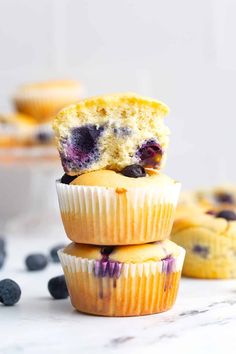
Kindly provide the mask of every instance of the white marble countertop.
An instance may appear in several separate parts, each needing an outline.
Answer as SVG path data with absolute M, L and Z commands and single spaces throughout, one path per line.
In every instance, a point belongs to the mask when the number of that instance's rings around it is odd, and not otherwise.
M 168 312 L 157 315 L 128 318 L 109 318 L 87 315 L 76 312 L 72 307 L 69 300 L 55 300 L 51 299 L 47 289 L 47 283 L 50 278 L 63 273 L 59 264 L 51 264 L 44 271 L 31 273 L 26 271 L 24 267 L 24 257 L 30 252 L 37 251 L 47 252 L 50 246 L 60 242 L 62 238 L 56 240 L 45 235 L 45 239 L 34 237 L 27 238 L 13 236 L 8 241 L 8 258 L 5 266 L 0 272 L 0 279 L 11 278 L 18 282 L 22 289 L 22 296 L 20 301 L 15 307 L 5 307 L 0 305 L 0 354 L 10 354 L 27 353 L 31 354 L 92 353 L 100 354 L 111 353 L 158 353 L 163 350 L 167 353 L 196 354 L 212 353 L 216 354 L 227 353 L 236 353 L 236 281 L 208 281 L 189 279 L 182 279 L 178 299 L 173 309 Z

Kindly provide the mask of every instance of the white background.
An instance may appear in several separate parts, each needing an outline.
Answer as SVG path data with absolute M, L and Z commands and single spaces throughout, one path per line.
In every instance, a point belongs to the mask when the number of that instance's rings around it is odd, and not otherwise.
M 166 171 L 183 182 L 184 187 L 214 184 L 224 181 L 234 181 L 236 172 L 235 159 L 236 111 L 235 107 L 236 51 L 235 41 L 236 27 L 236 1 L 232 0 L 116 0 L 0 0 L 0 111 L 10 110 L 9 98 L 17 85 L 25 82 L 51 78 L 75 78 L 81 80 L 86 88 L 86 95 L 129 90 L 161 99 L 171 107 L 171 115 L 165 120 L 172 130 L 172 137 Z

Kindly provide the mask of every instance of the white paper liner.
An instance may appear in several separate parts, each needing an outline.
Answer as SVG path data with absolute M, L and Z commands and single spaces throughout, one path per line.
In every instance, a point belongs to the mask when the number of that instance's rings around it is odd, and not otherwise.
M 123 263 L 120 277 L 121 276 L 127 277 L 129 276 L 133 277 L 137 276 L 146 276 L 157 273 L 157 272 L 162 273 L 163 271 L 163 261 L 153 262 L 155 261 L 147 261 L 149 262 L 137 263 Z M 63 268 L 67 267 L 68 271 L 74 273 L 82 271 L 83 272 L 92 273 L 94 272 L 95 264 L 96 260 L 78 257 L 70 255 L 64 253 L 63 249 L 58 251 L 59 258 Z M 172 272 L 177 272 L 182 270 L 185 254 L 185 250 L 181 247 L 178 246 L 179 252 L 178 257 L 174 258 L 175 261 L 173 265 Z
M 136 264 L 123 264 L 120 277 L 110 277 L 108 273 L 104 276 L 96 276 L 94 269 L 96 261 L 68 255 L 63 252 L 63 250 L 59 251 L 59 255 L 63 268 L 67 285 L 71 299 L 72 304 L 77 310 L 88 313 L 105 316 L 134 316 L 157 313 L 166 311 L 172 307 L 175 301 L 177 295 L 185 251 L 179 247 L 179 256 L 175 258 L 174 266 L 169 273 L 165 271 L 162 262 L 148 262 Z
M 145 243 L 161 240 L 169 236 L 173 222 L 175 209 L 178 199 L 180 188 L 180 183 L 171 183 L 171 184 L 147 188 L 129 188 L 123 195 L 116 192 L 115 188 L 110 188 L 91 186 L 66 185 L 57 181 L 56 185 L 59 203 L 63 221 L 67 235 L 70 239 L 78 243 L 102 244 L 105 245 L 113 244 L 117 245 Z M 68 219 L 65 224 L 64 217 Z

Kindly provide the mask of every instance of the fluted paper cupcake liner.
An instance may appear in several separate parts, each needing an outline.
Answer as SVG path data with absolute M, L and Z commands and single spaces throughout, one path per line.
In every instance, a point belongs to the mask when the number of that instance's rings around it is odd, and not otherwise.
M 68 237 L 74 242 L 101 245 L 113 245 L 140 244 L 149 242 L 160 241 L 168 237 L 172 227 L 174 215 L 180 189 L 180 183 L 175 183 L 165 186 L 158 186 L 154 188 L 131 188 L 127 190 L 92 186 L 87 186 L 69 185 L 63 184 L 57 181 L 57 190 L 61 214 L 65 230 Z
M 101 270 L 103 261 L 90 260 L 69 255 L 63 252 L 63 250 L 59 251 L 59 256 L 64 272 L 72 304 L 78 311 L 106 316 L 134 316 L 157 313 L 165 311 L 169 309 L 173 306 L 177 295 L 185 251 L 180 247 L 180 255 L 176 258 L 168 259 L 157 262 L 148 262 L 136 264 L 112 262 L 114 264 L 119 264 L 119 271 L 110 273 L 110 264 L 105 266 L 109 271 Z

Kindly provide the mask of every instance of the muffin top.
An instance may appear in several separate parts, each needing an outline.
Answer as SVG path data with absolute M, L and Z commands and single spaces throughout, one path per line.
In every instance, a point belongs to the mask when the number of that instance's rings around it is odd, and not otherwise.
M 166 105 L 158 101 L 131 93 L 126 93 L 122 94 L 105 95 L 82 100 L 77 104 L 69 106 L 61 111 L 56 117 L 53 125 L 56 137 L 57 144 L 64 170 L 69 176 L 77 175 L 98 170 L 106 169 L 116 171 L 120 171 L 126 167 L 135 164 L 148 168 L 160 169 L 164 162 L 169 139 L 168 140 L 169 131 L 163 122 L 163 117 L 168 113 L 168 109 Z
M 144 171 L 145 175 L 139 178 L 133 177 L 129 177 L 111 170 L 98 170 L 100 171 L 95 171 L 81 175 L 75 178 L 70 184 L 73 185 L 96 186 L 108 187 L 115 188 L 124 188 L 153 187 L 157 187 L 161 188 L 165 185 L 177 183 L 169 177 L 154 170 L 148 170 Z
M 229 185 L 224 185 L 218 186 L 208 189 L 199 189 L 194 191 L 186 192 L 182 193 L 180 197 L 180 205 L 195 205 L 203 209 L 208 210 L 209 208 L 220 209 L 218 210 L 225 209 L 234 209 L 236 206 L 236 186 L 228 184 Z
M 22 98 L 26 97 L 25 96 L 25 95 L 29 95 L 33 97 L 36 96 L 40 95 L 44 96 L 49 94 L 54 95 L 52 94 L 58 95 L 62 94 L 64 96 L 68 94 L 69 95 L 76 95 L 77 101 L 80 97 L 81 91 L 81 85 L 78 81 L 72 80 L 55 80 L 53 81 L 46 81 L 35 83 L 31 83 L 20 86 L 17 90 L 14 96 L 15 99 Z
M 236 214 L 233 210 L 227 209 L 218 211 L 212 210 L 204 211 L 200 208 L 193 209 L 191 206 L 188 213 L 188 207 L 185 207 L 185 212 L 183 214 L 176 218 L 172 231 L 172 236 L 184 230 L 189 230 L 189 231 L 198 229 L 200 233 L 203 229 L 223 236 L 236 237 Z
M 103 247 L 91 245 L 80 244 L 72 243 L 65 248 L 63 252 L 69 255 L 89 259 L 102 260 L 104 256 L 109 257 L 109 259 L 116 262 L 125 263 L 140 263 L 153 261 L 156 262 L 160 261 L 169 257 L 177 257 L 180 253 L 181 248 L 174 243 L 169 240 L 164 241 L 139 245 L 125 246 L 107 246 Z

